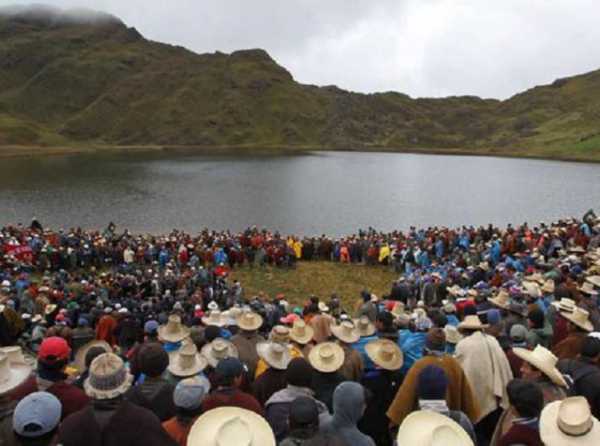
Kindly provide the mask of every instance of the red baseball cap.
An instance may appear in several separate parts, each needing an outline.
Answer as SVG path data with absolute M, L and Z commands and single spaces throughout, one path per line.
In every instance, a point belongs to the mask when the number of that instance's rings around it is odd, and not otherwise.
M 40 346 L 38 353 L 38 359 L 43 362 L 49 363 L 51 364 L 63 360 L 69 360 L 71 350 L 65 339 L 56 336 L 44 339 Z

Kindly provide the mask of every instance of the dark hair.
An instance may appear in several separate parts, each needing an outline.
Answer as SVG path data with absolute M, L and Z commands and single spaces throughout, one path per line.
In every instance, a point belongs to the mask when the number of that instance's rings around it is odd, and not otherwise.
M 306 359 L 302 358 L 294 358 L 289 364 L 286 373 L 286 379 L 287 383 L 295 386 L 302 387 L 311 387 L 312 375 L 313 369 Z
M 541 309 L 537 307 L 528 312 L 528 320 L 532 322 L 533 326 L 533 328 L 540 329 L 544 327 L 544 322 L 545 320 L 544 313 Z
M 429 314 L 429 318 L 431 319 L 435 327 L 443 328 L 447 325 L 448 321 L 447 317 L 444 313 L 439 310 L 432 310 Z
M 388 332 L 394 331 L 394 327 L 393 324 L 394 318 L 392 314 L 390 312 L 386 311 L 382 311 L 377 314 L 376 321 L 380 322 L 383 326 L 383 331 Z
M 85 359 L 85 366 L 88 368 L 96 357 L 102 354 L 106 353 L 106 349 L 102 347 L 98 346 L 94 346 L 96 347 L 92 347 L 86 352 Z
M 581 356 L 587 358 L 593 358 L 597 357 L 600 353 L 600 339 L 593 337 L 588 336 L 584 338 L 581 349 Z
M 544 405 L 544 397 L 540 386 L 535 382 L 522 379 L 512 379 L 507 386 L 507 392 L 510 403 L 515 409 L 521 417 L 533 418 L 534 417 L 539 417 Z

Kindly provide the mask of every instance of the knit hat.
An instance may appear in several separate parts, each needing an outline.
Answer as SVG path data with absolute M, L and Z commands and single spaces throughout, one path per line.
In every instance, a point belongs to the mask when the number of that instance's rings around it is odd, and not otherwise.
M 291 425 L 298 426 L 304 426 L 314 424 L 318 424 L 319 418 L 319 413 L 317 404 L 314 398 L 306 396 L 299 396 L 291 402 L 289 409 L 289 421 Z
M 141 372 L 150 377 L 156 377 L 161 375 L 167 368 L 169 364 L 169 355 L 160 344 L 152 342 L 144 345 L 139 352 L 139 364 Z
M 12 424 L 14 430 L 19 436 L 30 438 L 36 438 L 47 434 L 54 430 L 59 424 L 62 410 L 62 406 L 59 400 L 52 394 L 45 392 L 35 392 L 28 395 L 19 402 L 14 410 Z
M 90 365 L 88 378 L 84 381 L 84 389 L 87 395 L 97 400 L 111 399 L 115 398 L 125 393 L 130 387 L 133 380 L 133 375 L 129 374 L 122 359 L 113 353 L 104 353 L 94 359 Z
M 298 357 L 300 358 L 294 358 L 289 364 L 286 373 L 286 379 L 288 384 L 300 387 L 310 387 L 311 383 L 312 376 L 313 370 L 309 362 L 306 359 Z
M 445 352 L 446 344 L 446 339 L 444 330 L 436 327 L 429 330 L 426 336 L 425 343 L 425 348 L 430 351 L 435 352 Z
M 429 365 L 421 370 L 418 378 L 417 391 L 419 399 L 432 400 L 438 400 L 445 399 L 448 385 L 448 378 L 444 370 L 440 367 L 433 365 Z
M 187 410 L 196 410 L 201 406 L 205 397 L 210 391 L 211 385 L 207 378 L 200 376 L 196 376 L 196 377 L 184 379 L 178 383 L 174 390 L 173 399 L 175 406 Z

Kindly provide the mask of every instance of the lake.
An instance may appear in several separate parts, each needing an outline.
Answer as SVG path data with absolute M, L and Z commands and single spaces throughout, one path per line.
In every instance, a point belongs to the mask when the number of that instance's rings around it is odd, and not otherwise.
M 318 152 L 310 155 L 294 156 L 223 157 L 165 153 L 151 154 L 143 153 L 86 155 L 1 159 L 0 164 L 0 224 L 22 222 L 28 224 L 34 215 L 44 224 L 54 228 L 78 226 L 103 229 L 112 219 L 120 230 L 127 228 L 136 232 L 164 233 L 174 228 L 197 232 L 203 228 L 240 230 L 251 225 L 302 235 L 343 235 L 371 226 L 379 230 L 406 229 L 410 226 L 481 224 L 536 223 L 571 216 L 579 217 L 590 208 L 600 209 L 600 164 L 591 164 L 503 158 L 382 153 Z

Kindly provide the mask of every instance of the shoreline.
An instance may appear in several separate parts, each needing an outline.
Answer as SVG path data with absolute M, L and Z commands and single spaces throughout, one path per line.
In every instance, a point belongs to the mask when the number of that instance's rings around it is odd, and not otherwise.
M 193 146 L 155 145 L 130 145 L 132 146 L 90 144 L 86 146 L 0 146 L 0 159 L 11 158 L 29 158 L 47 156 L 90 155 L 101 154 L 124 154 L 129 152 L 154 154 L 161 153 L 189 154 L 193 155 L 246 156 L 308 155 L 320 152 L 388 153 L 463 156 L 472 156 L 527 159 L 565 162 L 600 163 L 600 152 L 595 156 L 584 155 L 578 156 L 558 155 L 554 156 L 529 150 L 501 151 L 497 149 L 436 148 L 397 148 L 374 146 L 367 146 L 351 148 L 344 148 L 324 146 L 299 145 L 295 146 L 242 145 L 230 146 Z

